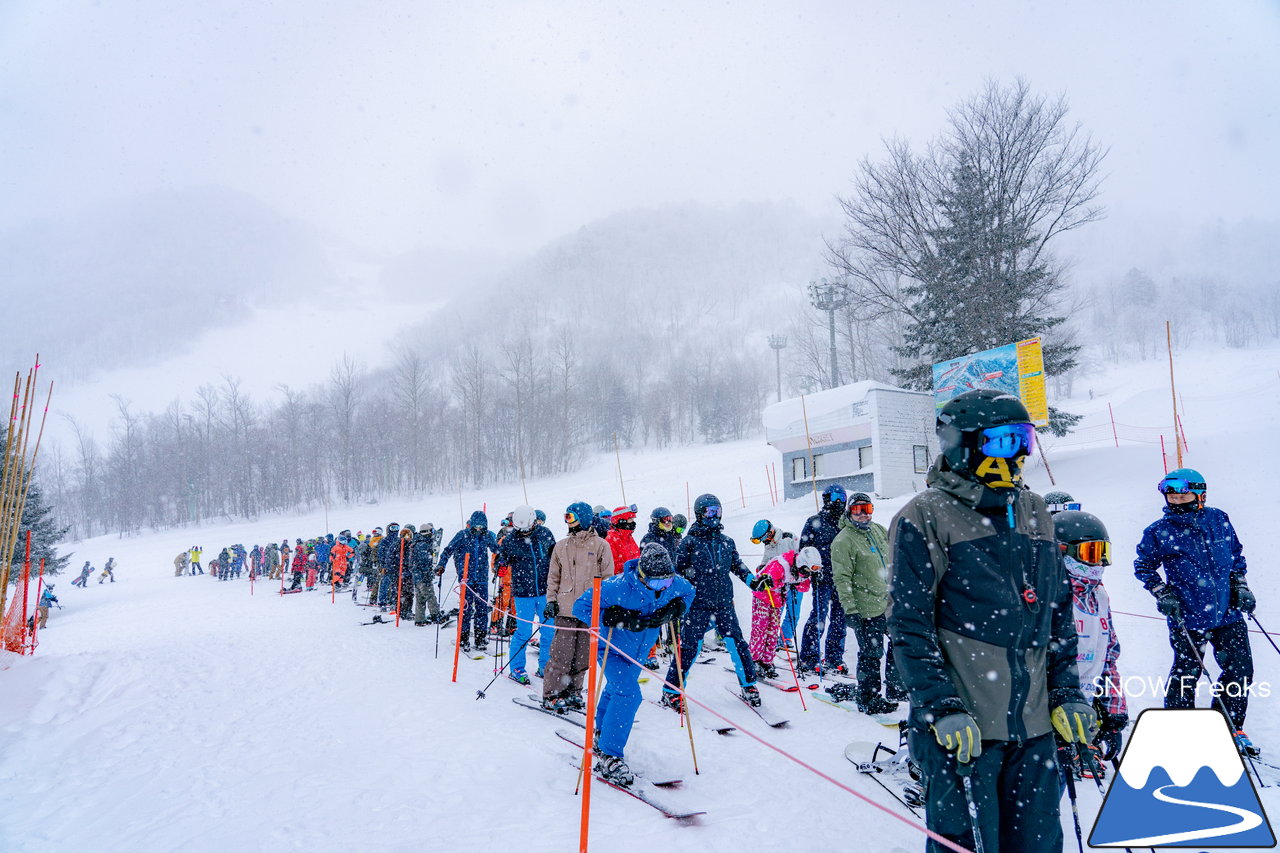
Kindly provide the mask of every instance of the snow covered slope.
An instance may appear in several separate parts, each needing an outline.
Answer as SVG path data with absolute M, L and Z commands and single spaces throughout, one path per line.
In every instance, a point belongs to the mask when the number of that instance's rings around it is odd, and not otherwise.
M 172 576 L 172 556 L 197 541 L 207 549 L 399 522 L 458 525 L 460 517 L 487 502 L 492 522 L 525 498 L 518 484 L 472 493 L 341 509 L 245 524 L 223 524 L 122 540 L 107 536 L 75 545 L 77 560 L 116 558 L 118 582 L 79 590 L 56 581 L 65 609 L 54 612 L 35 658 L 7 658 L 0 674 L 0 851 L 283 851 L 519 849 L 576 850 L 580 802 L 555 719 L 517 708 L 508 699 L 526 689 L 502 679 L 477 700 L 492 671 L 491 661 L 461 660 L 457 684 L 450 683 L 452 636 L 442 633 L 437 659 L 435 628 L 364 626 L 369 610 L 319 592 L 280 597 L 270 585 Z M 600 785 L 593 792 L 592 848 L 601 851 L 850 849 L 860 838 L 876 851 L 923 848 L 920 833 L 748 737 L 750 731 L 891 810 L 901 809 L 854 771 L 841 753 L 845 742 L 884 738 L 888 731 L 858 715 L 762 687 L 765 702 L 791 718 L 790 729 L 771 730 L 722 690 L 733 678 L 718 666 L 697 666 L 690 679 L 691 693 L 730 716 L 742 731 L 723 737 L 694 729 L 700 774 L 694 776 L 687 737 L 669 711 L 643 704 L 627 755 L 634 765 L 672 768 L 686 781 L 669 799 L 709 812 L 694 825 L 679 825 Z M 1159 511 L 1159 428 L 1170 420 L 1166 362 L 1149 362 L 1116 369 L 1079 386 L 1082 397 L 1064 406 L 1088 416 L 1078 434 L 1045 444 L 1056 481 L 1108 524 L 1117 554 L 1107 582 L 1118 614 L 1123 675 L 1162 676 L 1171 660 L 1164 625 L 1130 571 L 1134 544 Z M 1245 545 L 1262 623 L 1280 630 L 1280 586 L 1269 566 L 1280 540 L 1270 488 L 1280 474 L 1270 434 L 1280 418 L 1280 347 L 1265 350 L 1188 353 L 1177 364 L 1191 464 L 1208 477 L 1211 503 L 1229 511 Z M 750 524 L 762 516 L 795 531 L 814 507 L 809 498 L 772 506 L 764 471 L 775 455 L 760 439 L 732 444 L 627 453 L 621 459 L 627 501 L 685 511 L 686 493 L 716 492 L 725 504 L 727 530 L 748 553 Z M 546 509 L 558 536 L 560 510 L 572 500 L 621 504 L 615 459 L 605 455 L 576 474 L 528 483 L 528 502 Z M 1280 755 L 1275 696 L 1254 702 L 1248 730 L 1272 757 Z M 1280 676 L 1280 657 L 1255 634 L 1258 678 Z M 1096 791 L 1081 790 L 1082 818 L 1090 825 L 1100 802 Z M 1159 704 L 1159 697 L 1134 695 L 1130 713 Z M 1280 794 L 1264 788 L 1263 804 L 1280 817 Z M 1112 444 L 1108 402 L 1120 423 L 1121 447 Z M 1035 489 L 1050 488 L 1039 464 L 1029 474 Z M 876 515 L 886 522 L 902 500 L 880 504 Z M 749 605 L 743 589 L 737 603 L 745 623 Z M 654 677 L 643 688 L 653 698 L 660 687 Z

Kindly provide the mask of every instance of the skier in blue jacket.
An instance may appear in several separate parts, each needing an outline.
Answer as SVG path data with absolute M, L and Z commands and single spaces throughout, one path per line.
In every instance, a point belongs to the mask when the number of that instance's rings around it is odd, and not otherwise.
M 458 614 L 462 629 L 462 644 L 465 651 L 471 649 L 470 633 L 474 625 L 475 650 L 484 651 L 487 646 L 489 611 L 490 607 L 487 592 L 489 555 L 497 551 L 496 537 L 488 530 L 486 513 L 476 510 L 470 517 L 467 527 L 456 534 L 440 554 L 437 568 L 443 570 L 452 556 L 460 584 L 462 579 L 464 565 L 469 565 L 465 604 L 466 612 Z M 469 564 L 465 559 L 470 554 Z
M 600 655 L 605 656 L 604 675 L 606 683 L 596 710 L 595 723 L 597 734 L 595 771 L 613 784 L 628 785 L 635 780 L 624 760 L 624 752 L 642 696 L 638 681 L 642 670 L 634 661 L 643 661 L 657 637 L 660 626 L 681 616 L 695 599 L 695 588 L 684 578 L 676 575 L 666 548 L 650 542 L 642 548 L 640 558 L 624 563 L 622 573 L 606 579 L 601 584 L 600 602 L 602 636 L 614 649 L 606 655 L 607 644 L 601 642 Z M 574 618 L 591 625 L 594 592 L 588 589 L 576 601 L 573 608 Z
M 1202 473 L 1185 467 L 1169 472 L 1157 486 L 1165 499 L 1164 516 L 1146 528 L 1137 549 L 1134 574 L 1156 598 L 1158 608 L 1167 618 L 1174 656 L 1164 703 L 1165 708 L 1194 708 L 1205 645 L 1212 644 L 1221 673 L 1212 690 L 1219 691 L 1239 749 L 1252 755 L 1260 754 L 1243 730 L 1254 670 L 1251 647 L 1244 615 L 1253 612 L 1257 600 L 1245 581 L 1246 563 L 1240 542 L 1226 512 L 1206 505 L 1207 485 Z
M 526 669 L 526 648 L 533 635 L 533 621 L 543 617 L 546 606 L 546 591 L 550 557 L 548 549 L 544 554 L 543 542 L 537 534 L 538 526 L 534 508 L 523 505 L 514 510 L 511 516 L 512 530 L 503 539 L 498 548 L 496 563 L 509 569 L 511 587 L 517 618 L 516 628 L 511 640 L 512 653 L 509 676 L 513 680 L 525 685 L 531 683 Z M 545 618 L 539 633 L 539 656 L 538 673 L 540 678 L 550 657 L 554 628 Z
M 754 590 L 763 589 L 769 578 L 753 576 L 743 564 L 733 539 L 722 533 L 722 505 L 715 495 L 703 494 L 694 502 L 695 521 L 676 549 L 675 569 L 692 583 L 697 592 L 696 602 L 680 625 L 679 641 L 681 653 L 680 663 L 686 680 L 701 651 L 702 639 L 713 623 L 721 636 L 734 662 L 744 700 L 755 706 L 761 705 L 754 665 L 733 605 L 733 588 L 729 574 L 736 575 Z M 681 697 L 669 687 L 663 687 L 662 704 L 677 710 L 681 710 Z M 677 661 L 673 658 L 665 678 L 669 684 L 677 684 Z

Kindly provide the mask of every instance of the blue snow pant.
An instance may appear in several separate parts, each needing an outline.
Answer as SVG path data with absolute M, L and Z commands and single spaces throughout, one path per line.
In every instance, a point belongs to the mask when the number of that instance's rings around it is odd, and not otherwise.
M 794 642 L 804 592 L 792 588 L 787 591 L 784 617 L 781 630 L 781 636 Z
M 678 676 L 674 656 L 665 677 L 669 684 L 680 684 L 679 677 L 683 677 L 687 683 L 690 667 L 695 664 L 701 652 L 703 638 L 713 623 L 722 637 L 733 661 L 740 685 L 745 686 L 754 685 L 756 678 L 755 665 L 749 654 L 748 647 L 731 602 L 722 607 L 714 608 L 697 607 L 695 598 L 695 607 L 684 616 L 681 624 L 679 641 L 683 674 Z M 671 692 L 669 688 L 664 687 L 664 692 Z
M 812 587 L 814 593 L 811 613 L 804 627 L 800 653 L 800 664 L 812 670 L 819 662 L 819 649 L 824 620 L 826 633 L 825 654 L 822 659 L 829 667 L 843 663 L 846 632 L 845 618 L 833 582 L 828 578 L 815 581 Z
M 513 674 L 526 672 L 527 645 L 533 634 L 533 621 L 541 619 L 546 606 L 546 596 L 514 597 L 517 620 L 516 629 L 511 639 L 512 656 L 510 668 Z M 539 657 L 538 670 L 544 672 L 549 659 L 554 632 L 554 627 L 544 621 L 539 631 Z
M 377 604 L 381 606 L 386 606 L 394 583 L 398 576 L 388 569 L 382 573 L 379 584 L 377 598 Z
M 595 725 L 599 733 L 600 752 L 609 755 L 623 758 L 636 713 L 643 700 L 638 680 L 642 669 L 619 655 L 611 654 L 605 663 L 604 674 L 606 685 L 600 697 L 596 712 Z

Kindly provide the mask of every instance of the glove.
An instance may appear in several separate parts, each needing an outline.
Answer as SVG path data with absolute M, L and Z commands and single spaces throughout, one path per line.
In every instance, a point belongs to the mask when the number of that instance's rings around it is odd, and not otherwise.
M 1120 753 L 1123 742 L 1123 734 L 1121 729 L 1110 729 L 1103 727 L 1092 742 L 1096 746 L 1103 761 L 1114 761 Z
M 1176 623 L 1182 623 L 1182 611 L 1181 604 L 1173 588 L 1166 584 L 1161 584 L 1152 590 L 1157 602 L 1157 606 L 1161 613 Z
M 673 598 L 671 601 L 654 611 L 645 621 L 645 628 L 657 628 L 680 617 L 686 610 L 684 598 Z
M 939 744 L 946 750 L 955 752 L 957 761 L 964 764 L 982 754 L 980 729 L 972 716 L 964 712 L 954 712 L 935 721 L 931 727 Z
M 611 605 L 604 610 L 601 616 L 602 625 L 618 628 L 627 631 L 637 632 L 644 630 L 647 617 L 637 611 L 617 605 Z
M 1243 613 L 1252 614 L 1256 607 L 1256 597 L 1248 587 L 1243 576 L 1233 576 L 1231 580 L 1231 587 L 1230 606 Z
M 1090 744 L 1098 731 L 1098 718 L 1092 706 L 1081 702 L 1067 702 L 1051 711 L 1051 724 L 1064 743 Z
M 505 566 L 499 566 L 495 568 L 495 573 L 496 577 L 501 578 L 506 578 L 509 573 L 509 567 Z
M 749 583 L 749 587 L 754 591 L 762 591 L 766 589 L 772 589 L 773 585 L 773 580 L 769 575 L 761 573 L 755 576 Z
M 549 622 L 553 620 L 558 616 L 559 610 L 558 603 L 554 601 L 547 603 L 543 613 L 543 618 L 544 622 Z

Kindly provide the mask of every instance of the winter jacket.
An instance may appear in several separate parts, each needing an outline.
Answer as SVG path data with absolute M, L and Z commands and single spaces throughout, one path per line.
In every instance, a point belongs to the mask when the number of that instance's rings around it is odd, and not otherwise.
M 608 531 L 606 539 L 610 547 L 614 565 L 614 574 L 621 574 L 624 564 L 629 560 L 638 559 L 640 555 L 640 546 L 635 542 L 633 531 L 613 528 Z
M 190 560 L 193 562 L 200 562 L 202 557 L 203 551 L 201 548 L 191 548 L 190 551 Z
M 1115 634 L 1108 594 L 1100 579 L 1084 576 L 1072 570 L 1073 560 L 1067 556 L 1066 563 L 1073 596 L 1073 613 L 1077 634 L 1077 666 L 1082 692 L 1087 696 L 1096 698 L 1106 713 L 1113 717 L 1127 717 L 1127 705 L 1121 684 L 1117 663 L 1120 652 L 1120 644 Z
M 179 554 L 174 560 L 175 569 L 182 570 L 187 568 L 189 560 L 189 553 L 185 551 Z
M 48 608 L 59 603 L 58 598 L 50 590 L 46 588 L 41 593 L 38 607 Z
M 775 558 L 757 571 L 757 575 L 762 574 L 769 576 L 772 581 L 771 595 L 769 590 L 753 591 L 753 597 L 773 607 L 781 607 L 788 586 L 802 593 L 809 590 L 812 581 L 807 577 L 801 577 L 794 569 L 797 552 L 793 550 L 788 550 Z
M 856 615 L 869 619 L 882 615 L 888 607 L 888 579 L 889 573 L 887 531 L 882 525 L 871 522 L 865 530 L 858 527 L 847 516 L 841 518 L 839 533 L 833 541 L 831 548 L 832 575 L 840 603 L 847 615 Z
M 406 547 L 405 558 L 413 583 L 430 582 L 434 579 L 435 560 L 433 535 L 417 533 Z
M 799 548 L 812 546 L 818 549 L 822 559 L 823 571 L 815 575 L 815 580 L 820 584 L 833 582 L 830 572 L 831 566 L 831 545 L 839 531 L 839 516 L 824 511 L 815 514 L 806 521 L 799 540 Z
M 333 572 L 338 575 L 345 575 L 348 568 L 348 563 L 352 550 L 347 544 L 340 542 L 334 545 L 330 553 Z
M 438 562 L 438 568 L 444 568 L 451 556 L 454 560 L 458 579 L 461 580 L 467 553 L 470 555 L 469 566 L 469 585 L 475 588 L 483 588 L 489 563 L 489 555 L 497 550 L 496 538 L 492 532 L 487 530 L 481 534 L 474 533 L 471 527 L 483 521 L 483 513 L 476 511 L 472 516 L 468 526 L 456 534 L 441 553 Z M 470 578 L 480 578 L 479 587 L 472 584 Z
M 561 613 L 568 615 L 583 592 L 592 588 L 592 580 L 612 576 L 613 566 L 609 544 L 592 530 L 579 529 L 557 542 L 553 550 L 546 585 L 547 604 L 556 603 Z
M 1025 489 L 993 490 L 950 471 L 944 456 L 937 458 L 927 478 L 928 489 L 912 498 L 892 520 L 889 630 L 900 673 L 910 695 L 913 728 L 924 732 L 932 720 L 957 711 L 968 711 L 978 723 L 984 739 L 1023 741 L 1051 732 L 1050 710 L 1069 701 L 1083 702 L 1076 665 L 1077 643 L 1072 614 L 1071 590 L 1056 544 L 1053 523 L 1042 499 Z
M 302 572 L 306 570 L 307 562 L 307 554 L 305 548 L 300 545 L 294 549 L 294 555 L 292 565 L 292 571 L 297 572 Z
M 1240 612 L 1230 608 L 1230 580 L 1233 575 L 1244 576 L 1247 568 L 1241 544 L 1227 514 L 1221 510 L 1206 506 L 1198 511 L 1178 513 L 1166 507 L 1164 517 L 1147 527 L 1139 544 L 1134 564 L 1135 574 L 1150 592 L 1163 582 L 1157 570 L 1163 568 L 1165 581 L 1172 587 L 1180 602 L 1186 627 L 1192 630 L 1207 630 L 1240 621 L 1244 618 Z
M 793 534 L 788 532 L 783 532 L 776 535 L 773 541 L 763 544 L 763 555 L 758 567 L 763 567 L 781 555 L 789 551 L 798 552 L 799 547 Z
M 609 577 L 601 583 L 600 612 L 611 606 L 618 606 L 648 616 L 678 597 L 683 599 L 687 611 L 695 599 L 695 590 L 687 580 L 676 575 L 671 585 L 660 591 L 650 590 L 636 574 L 638 559 L 626 561 L 622 573 Z M 621 652 L 633 660 L 642 662 L 647 659 L 651 648 L 658 638 L 660 628 L 656 627 L 633 632 L 619 628 L 602 626 L 600 634 Z M 589 587 L 575 601 L 572 608 L 572 616 L 585 624 L 591 623 L 595 591 Z M 601 643 L 600 655 L 604 654 L 605 644 Z
M 318 562 L 325 563 L 329 561 L 332 547 L 332 545 L 327 539 L 321 539 L 316 542 L 315 551 Z
M 278 546 L 274 543 L 269 543 L 264 550 L 264 560 L 265 564 L 268 569 L 274 569 L 279 563 L 279 551 Z
M 676 572 L 689 580 L 697 591 L 696 606 L 711 610 L 718 610 L 732 607 L 733 595 L 730 572 L 746 582 L 752 577 L 742 562 L 733 539 L 725 535 L 719 528 L 706 525 L 701 521 L 696 521 L 678 546 L 675 562 Z
M 543 525 L 535 525 L 533 532 L 533 536 L 540 563 L 540 569 L 545 591 L 545 578 L 550 566 L 551 554 L 556 543 L 556 539 L 553 533 Z
M 533 530 L 526 534 L 515 532 L 508 534 L 499 545 L 497 556 L 497 565 L 509 567 L 512 596 L 520 598 L 525 598 L 545 595 L 549 565 L 544 568 L 540 555 L 539 544 Z
M 384 537 L 381 535 L 371 535 L 367 541 L 369 548 L 369 561 L 366 565 L 374 567 L 378 567 L 378 550 Z
M 680 536 L 673 531 L 662 531 L 655 522 L 651 522 L 646 533 L 640 543 L 641 547 L 650 542 L 654 542 L 665 547 L 674 565 L 676 549 L 680 541 Z

